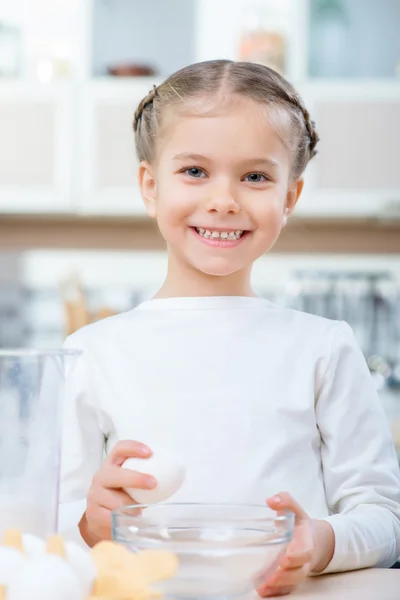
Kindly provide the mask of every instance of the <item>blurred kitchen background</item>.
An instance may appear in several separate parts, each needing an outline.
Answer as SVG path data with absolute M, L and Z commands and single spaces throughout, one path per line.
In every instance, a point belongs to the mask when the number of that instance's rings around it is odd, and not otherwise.
M 241 59 L 262 62 L 279 70 L 299 89 L 316 121 L 321 140 L 320 151 L 306 175 L 306 187 L 294 217 L 271 253 L 258 261 L 253 274 L 256 291 L 275 302 L 351 323 L 391 420 L 400 453 L 400 0 L 129 0 L 0 0 L 0 347 L 48 347 L 61 345 L 66 334 L 89 322 L 128 309 L 150 296 L 162 282 L 166 261 L 163 243 L 153 223 L 147 220 L 136 183 L 136 161 L 133 148 L 132 117 L 138 101 L 162 78 L 187 63 L 215 58 Z

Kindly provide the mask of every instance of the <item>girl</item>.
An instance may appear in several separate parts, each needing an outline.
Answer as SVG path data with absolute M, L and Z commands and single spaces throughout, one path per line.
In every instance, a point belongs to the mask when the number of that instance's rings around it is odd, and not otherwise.
M 300 96 L 281 76 L 264 66 L 219 60 L 192 65 L 176 73 L 142 99 L 134 120 L 141 192 L 150 217 L 156 219 L 168 248 L 168 272 L 158 295 L 130 311 L 84 328 L 68 338 L 66 346 L 85 350 L 70 379 L 62 483 L 62 504 L 67 505 L 88 498 L 78 515 L 80 534 L 89 546 L 110 536 L 110 510 L 133 502 L 123 488 L 151 488 L 156 484 L 151 478 L 119 468 L 128 457 L 149 457 L 153 444 L 165 446 L 186 456 L 187 478 L 175 501 L 258 503 L 267 501 L 273 509 L 290 509 L 296 514 L 296 532 L 292 543 L 279 568 L 260 591 L 265 596 L 290 593 L 307 574 L 392 565 L 400 554 L 400 489 L 399 470 L 388 427 L 366 365 L 348 325 L 281 308 L 255 296 L 249 283 L 253 262 L 272 247 L 301 195 L 305 166 L 315 154 L 318 136 Z

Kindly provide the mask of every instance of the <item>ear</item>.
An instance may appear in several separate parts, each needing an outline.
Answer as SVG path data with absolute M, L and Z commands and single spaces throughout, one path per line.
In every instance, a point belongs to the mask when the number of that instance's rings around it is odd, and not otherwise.
M 157 190 L 156 181 L 152 165 L 146 161 L 142 161 L 139 166 L 138 179 L 142 197 L 148 213 L 151 218 L 156 218 L 157 208 Z
M 304 179 L 300 179 L 291 183 L 287 192 L 286 200 L 284 208 L 283 224 L 285 225 L 288 219 L 291 215 L 293 211 L 302 192 L 304 185 Z

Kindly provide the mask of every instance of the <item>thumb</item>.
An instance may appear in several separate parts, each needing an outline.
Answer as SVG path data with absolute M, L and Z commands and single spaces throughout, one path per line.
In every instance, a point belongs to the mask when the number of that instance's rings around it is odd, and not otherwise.
M 295 523 L 297 526 L 300 522 L 310 518 L 306 512 L 301 506 L 289 493 L 285 492 L 281 492 L 267 499 L 267 505 L 272 509 L 278 511 L 290 511 L 294 513 L 295 519 Z

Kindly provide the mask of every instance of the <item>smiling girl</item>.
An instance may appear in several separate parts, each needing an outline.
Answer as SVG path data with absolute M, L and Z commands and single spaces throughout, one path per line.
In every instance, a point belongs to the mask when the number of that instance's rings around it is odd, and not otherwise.
M 179 71 L 149 93 L 136 110 L 134 124 L 142 196 L 150 216 L 156 220 L 168 250 L 168 273 L 156 296 L 128 312 L 89 326 L 70 336 L 65 345 L 84 349 L 79 365 L 70 378 L 66 421 L 61 502 L 68 504 L 87 498 L 86 509 L 79 523 L 80 534 L 89 546 L 110 536 L 110 510 L 133 502 L 123 488 L 153 488 L 157 483 L 145 475 L 120 469 L 126 458 L 150 456 L 152 444 L 169 447 L 186 457 L 187 479 L 173 500 L 197 502 L 268 503 L 273 509 L 291 509 L 296 515 L 295 536 L 280 566 L 259 591 L 264 596 L 290 593 L 307 574 L 392 565 L 400 554 L 400 474 L 387 423 L 363 357 L 348 325 L 279 307 L 256 296 L 250 285 L 253 262 L 272 248 L 302 192 L 304 170 L 315 153 L 318 136 L 302 100 L 288 82 L 265 66 L 219 60 L 192 65 Z

